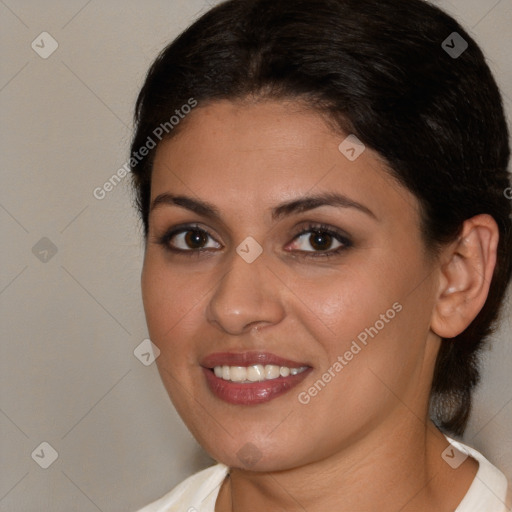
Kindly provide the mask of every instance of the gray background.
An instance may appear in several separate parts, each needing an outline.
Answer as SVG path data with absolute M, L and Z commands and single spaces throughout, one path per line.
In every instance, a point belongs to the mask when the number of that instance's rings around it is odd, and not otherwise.
M 164 45 L 213 4 L 200 0 L 101 1 L 97 0 L 0 0 L 1 46 L 0 94 L 2 177 L 0 196 L 1 247 L 0 286 L 2 337 L 0 367 L 1 511 L 132 511 L 162 495 L 190 473 L 211 463 L 176 416 L 154 366 L 144 366 L 134 355 L 134 350 L 147 336 L 139 289 L 143 250 L 141 229 L 132 206 L 128 177 L 99 201 L 92 194 L 128 160 L 133 104 L 149 64 Z M 492 350 L 485 354 L 484 384 L 479 391 L 465 441 L 481 450 L 512 477 L 512 389 L 509 373 L 512 360 L 512 312 L 510 301 Z M 512 113 L 512 0 L 452 0 L 435 2 L 455 15 L 483 47 L 504 93 L 507 112 Z M 30 46 L 42 31 L 49 32 L 60 46 L 48 59 L 41 58 Z M 54 463 L 45 470 L 35 462 L 51 455 L 37 447 L 47 441 L 59 454 Z

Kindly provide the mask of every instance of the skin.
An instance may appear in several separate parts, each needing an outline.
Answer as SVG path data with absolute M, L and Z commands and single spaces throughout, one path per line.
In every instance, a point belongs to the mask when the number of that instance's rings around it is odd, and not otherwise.
M 151 211 L 142 280 L 143 299 L 150 336 L 161 352 L 157 362 L 162 380 L 177 410 L 199 443 L 216 459 L 232 468 L 220 491 L 215 511 L 237 510 L 338 511 L 452 511 L 461 501 L 477 471 L 477 463 L 470 457 L 455 471 L 440 456 L 449 443 L 428 420 L 428 400 L 434 365 L 442 337 L 453 337 L 466 328 L 484 304 L 495 263 L 498 229 L 491 216 L 482 215 L 466 221 L 462 235 L 434 258 L 426 249 L 420 230 L 420 215 L 417 199 L 391 178 L 381 157 L 368 148 L 354 161 L 349 161 L 337 148 L 347 135 L 338 133 L 323 117 L 297 102 L 248 100 L 241 102 L 219 101 L 196 108 L 186 119 L 177 135 L 159 145 L 154 163 L 151 196 L 169 193 L 209 202 L 218 209 L 221 219 L 211 219 L 177 205 L 162 204 Z M 312 371 L 298 387 L 272 401 L 254 406 L 230 405 L 218 399 L 208 388 L 199 362 L 212 352 L 266 351 L 312 366 Z M 334 362 L 350 348 L 352 341 L 398 301 L 402 309 L 306 406 L 298 401 L 298 394 L 311 387 Z M 279 204 L 313 194 L 335 191 L 371 209 L 372 215 L 350 207 L 323 206 L 273 220 L 271 210 Z M 344 231 L 353 244 L 330 258 L 319 256 L 310 233 L 296 237 L 309 222 Z M 207 231 L 207 253 L 189 247 L 180 235 L 167 243 L 192 252 L 173 254 L 159 240 L 170 228 L 189 222 Z M 250 235 L 262 246 L 263 253 L 250 265 L 235 250 Z M 236 454 L 250 442 L 258 456 L 253 466 Z M 341 245 L 333 238 L 328 251 Z

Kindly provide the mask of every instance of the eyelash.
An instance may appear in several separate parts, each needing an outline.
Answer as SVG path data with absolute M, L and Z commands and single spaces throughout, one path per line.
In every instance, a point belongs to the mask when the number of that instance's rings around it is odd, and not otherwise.
M 325 224 L 320 224 L 310 223 L 303 229 L 293 237 L 292 242 L 306 234 L 315 232 L 329 235 L 342 244 L 340 247 L 326 251 L 297 251 L 302 257 L 325 258 L 333 257 L 338 255 L 354 245 L 347 236 Z M 210 234 L 198 225 L 185 225 L 173 229 L 169 231 L 162 236 L 157 238 L 156 242 L 164 247 L 167 251 L 190 257 L 198 257 L 203 253 L 211 251 L 211 249 L 189 249 L 187 250 L 174 248 L 170 245 L 170 241 L 177 235 L 193 231 L 198 232 L 212 238 Z

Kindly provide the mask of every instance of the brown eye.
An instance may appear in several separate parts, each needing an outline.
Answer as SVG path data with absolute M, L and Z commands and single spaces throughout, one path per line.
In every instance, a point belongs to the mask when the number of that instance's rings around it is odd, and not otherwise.
M 327 225 L 310 223 L 294 237 L 290 245 L 288 245 L 287 249 L 301 256 L 308 257 L 333 257 L 339 255 L 346 250 L 353 247 L 353 243 L 348 235 L 336 228 Z
M 326 233 L 319 231 L 311 233 L 309 240 L 310 245 L 315 249 L 319 251 L 324 251 L 329 249 L 331 245 L 333 240 L 332 236 Z
M 175 252 L 199 252 L 208 249 L 217 249 L 222 248 L 220 244 L 214 240 L 212 236 L 206 231 L 198 227 L 192 226 L 190 227 L 180 228 L 172 231 L 163 236 L 160 240 L 161 244 L 168 249 Z
M 338 235 L 331 234 L 330 232 L 321 230 L 313 230 L 309 230 L 297 236 L 293 244 L 293 249 L 303 252 L 308 253 L 334 252 L 339 249 L 343 249 L 351 244 L 349 242 Z
M 186 232 L 184 240 L 188 247 L 192 249 L 197 249 L 202 248 L 203 245 L 207 243 L 208 236 L 205 232 L 197 230 L 190 230 Z

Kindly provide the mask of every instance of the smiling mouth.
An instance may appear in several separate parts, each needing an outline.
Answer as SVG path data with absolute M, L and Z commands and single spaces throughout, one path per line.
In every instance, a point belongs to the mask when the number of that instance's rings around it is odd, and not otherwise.
M 257 352 L 248 352 L 244 353 L 223 353 L 213 354 L 202 360 L 202 370 L 205 377 L 207 386 L 213 395 L 225 402 L 237 405 L 254 405 L 268 402 L 286 393 L 303 381 L 313 368 L 304 363 L 300 363 L 279 357 L 269 353 Z

